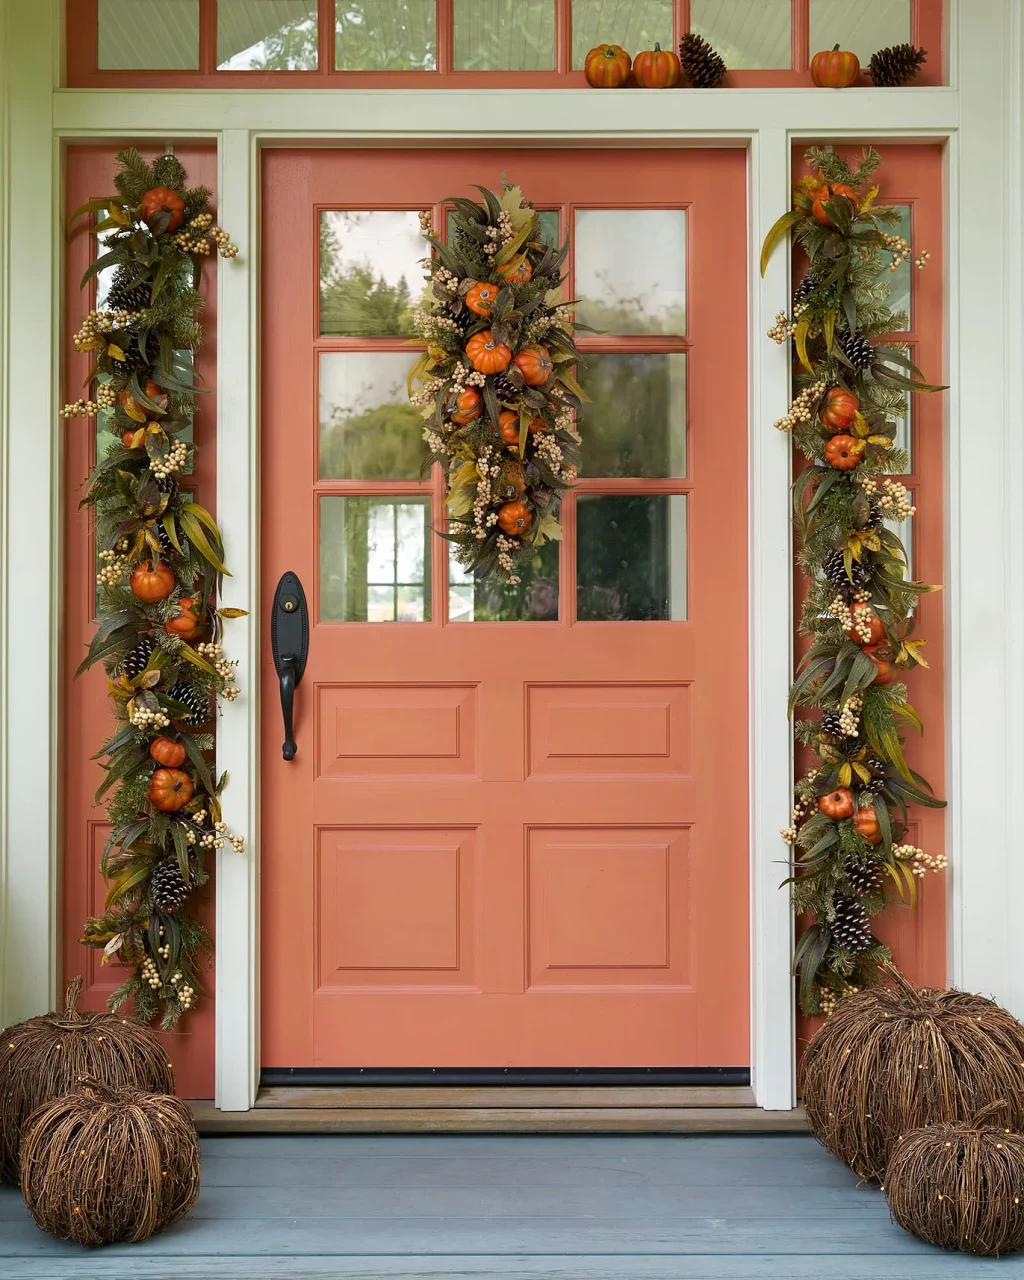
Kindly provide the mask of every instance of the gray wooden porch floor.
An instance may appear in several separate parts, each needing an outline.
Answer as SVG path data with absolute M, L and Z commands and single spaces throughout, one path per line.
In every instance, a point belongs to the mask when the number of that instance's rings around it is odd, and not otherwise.
M 128 1274 L 143 1280 L 182 1280 L 187 1277 L 292 1280 L 306 1277 L 561 1280 L 909 1280 L 928 1277 L 1024 1277 L 1024 1257 L 988 1261 L 931 1249 L 892 1226 L 882 1194 L 862 1185 L 807 1136 L 222 1136 L 203 1140 L 203 1194 L 189 1219 L 144 1244 L 91 1251 L 53 1241 L 33 1226 L 15 1188 L 0 1188 L 0 1275 L 6 1280 L 63 1280 Z

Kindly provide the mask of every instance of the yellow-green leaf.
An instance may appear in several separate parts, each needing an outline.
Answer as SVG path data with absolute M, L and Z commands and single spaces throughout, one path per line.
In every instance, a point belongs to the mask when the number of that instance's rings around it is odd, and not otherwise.
M 175 519 L 172 513 L 168 513 L 163 516 L 162 523 L 166 533 L 173 546 L 179 554 L 184 554 L 178 538 Z
M 559 369 L 557 373 L 557 380 L 561 382 L 570 392 L 574 394 L 583 402 L 589 402 L 590 398 L 584 391 L 575 378 L 568 370 Z
M 519 228 L 512 240 L 499 251 L 495 257 L 495 266 L 505 265 L 514 257 L 528 237 L 531 229 L 532 224 L 532 220 Z
M 198 519 L 186 508 L 180 513 L 180 519 L 183 531 L 199 552 L 208 562 L 220 572 L 231 577 L 229 572 L 210 544 Z
M 115 201 L 111 200 L 106 206 L 109 217 L 122 226 L 126 226 L 130 225 L 131 219 L 124 207 Z
M 147 863 L 137 867 L 112 881 L 105 902 L 106 907 L 110 907 L 114 901 L 124 896 L 132 888 L 144 882 L 151 875 L 151 868 Z
M 823 319 L 823 332 L 826 344 L 826 351 L 831 354 L 833 347 L 836 317 L 836 312 L 834 308 L 825 313 Z
M 797 353 L 801 363 L 808 372 L 813 374 L 814 369 L 808 357 L 807 345 L 810 323 L 806 318 L 801 318 L 797 325 L 794 337 Z
M 532 540 L 535 545 L 539 547 L 549 540 L 562 540 L 562 528 L 556 517 L 549 513 L 544 515 L 535 527 L 535 531 Z
M 870 781 L 871 775 L 869 770 L 862 764 L 858 762 L 853 762 L 852 765 L 853 770 L 865 785 Z
M 217 609 L 218 615 L 225 618 L 232 619 L 248 616 L 248 611 L 242 609 L 231 607 L 223 607 Z
M 762 247 L 760 261 L 760 273 L 763 278 L 772 254 L 777 246 L 783 239 L 794 225 L 801 220 L 804 214 L 796 210 L 791 210 L 781 215 L 767 233 Z
M 197 518 L 209 530 L 219 548 L 223 546 L 223 541 L 218 527 L 213 517 L 206 508 L 195 502 L 188 502 L 183 509 Z
M 177 652 L 176 656 L 181 657 L 193 665 L 202 670 L 215 677 L 217 674 L 213 666 L 188 645 L 183 643 Z
M 852 780 L 852 771 L 850 762 L 844 762 L 838 773 L 839 785 L 843 787 L 849 787 Z
M 125 362 L 125 354 L 121 347 L 111 342 L 107 347 L 107 353 L 111 358 L 120 362 Z

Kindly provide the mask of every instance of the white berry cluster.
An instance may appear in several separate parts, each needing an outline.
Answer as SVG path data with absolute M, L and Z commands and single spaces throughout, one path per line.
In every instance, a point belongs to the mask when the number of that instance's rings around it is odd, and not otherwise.
M 432 212 L 429 210 L 420 210 L 418 216 L 420 230 L 423 235 L 429 235 L 432 229 Z
M 821 987 L 819 994 L 819 1010 L 823 1017 L 829 1017 L 834 1011 L 840 999 L 852 994 L 859 992 L 860 988 L 854 984 L 844 983 L 842 989 L 837 992 L 829 987 Z
M 948 864 L 948 860 L 945 854 L 932 855 L 927 853 L 922 849 L 909 844 L 901 844 L 893 847 L 893 854 L 895 858 L 910 862 L 912 874 L 918 877 L 923 877 L 929 870 L 937 873 L 945 870 Z
M 412 403 L 418 407 L 424 407 L 433 402 L 437 393 L 444 385 L 444 378 L 432 378 L 421 385 L 410 397 Z
M 803 822 L 816 811 L 816 803 L 811 795 L 798 793 L 796 797 L 791 815 L 791 825 L 780 831 L 780 835 L 786 844 L 792 846 L 796 841 L 798 831 Z M 805 781 L 812 783 L 817 778 L 819 770 L 815 769 L 808 772 L 805 776 Z
M 497 539 L 498 563 L 507 575 L 507 581 L 509 585 L 518 585 L 521 579 L 513 573 L 515 563 L 512 552 L 516 547 L 516 541 L 503 534 L 499 534 Z
M 144 730 L 155 730 L 168 727 L 170 723 L 168 716 L 161 710 L 153 710 L 136 704 L 130 714 L 130 722 L 137 728 Z
M 905 262 L 910 260 L 911 249 L 909 243 L 902 236 L 883 232 L 882 237 L 891 259 L 889 266 L 890 271 L 895 271 Z
M 75 401 L 64 405 L 60 412 L 61 416 L 66 419 L 78 417 L 95 418 L 100 409 L 100 404 L 90 400 L 80 398 Z
M 459 284 L 459 280 L 453 273 L 443 266 L 438 265 L 432 276 L 433 282 L 440 286 L 444 291 L 454 294 L 458 292 Z
M 785 310 L 780 310 L 776 315 L 774 324 L 767 331 L 767 336 L 781 346 L 794 335 L 796 326 L 789 318 Z
M 188 461 L 188 447 L 182 439 L 175 438 L 172 443 L 167 457 L 163 459 L 152 459 L 150 465 L 153 475 L 159 479 L 180 471 Z
M 170 978 L 170 982 L 174 986 L 178 1001 L 184 1011 L 190 1009 L 195 1004 L 195 991 L 191 986 L 183 982 L 183 974 L 177 970 Z
M 878 506 L 891 519 L 895 521 L 901 521 L 914 516 L 917 508 L 911 503 L 908 490 L 902 483 L 887 477 L 881 487 L 881 492 L 878 497 Z
M 117 330 L 122 330 L 140 319 L 142 313 L 138 312 L 97 310 L 93 309 L 83 318 L 80 328 L 74 335 L 73 340 L 76 350 L 94 349 L 102 342 L 103 336 Z
M 499 250 L 512 241 L 515 235 L 510 214 L 504 210 L 499 213 L 497 226 L 488 226 L 486 233 L 488 243 L 485 247 L 485 255 L 489 261 L 493 262 Z
M 231 242 L 229 234 L 214 222 L 212 213 L 204 212 L 197 215 L 174 235 L 175 244 L 184 252 L 197 254 L 201 256 L 210 255 L 213 243 L 222 257 L 233 258 L 238 255 L 238 247 Z
M 230 661 L 223 657 L 223 648 L 220 644 L 208 642 L 197 644 L 197 652 L 202 656 L 212 661 L 215 669 L 222 682 L 222 686 L 218 690 L 219 695 L 231 703 L 238 697 L 241 691 L 233 682 L 237 661 Z
M 414 326 L 426 339 L 441 333 L 457 334 L 461 332 L 459 325 L 454 319 L 422 309 L 414 311 Z
M 860 715 L 863 705 L 863 697 L 859 694 L 854 694 L 846 702 L 840 712 L 840 730 L 845 737 L 859 737 Z
M 534 437 L 535 445 L 535 452 L 548 466 L 554 475 L 558 477 L 562 476 L 564 457 L 562 449 L 552 434 L 548 432 L 537 432 Z
M 117 404 L 117 393 L 112 382 L 104 382 L 97 385 L 95 396 L 97 405 L 101 409 L 111 409 Z
M 156 965 L 151 957 L 146 956 L 141 963 L 139 976 L 142 982 L 155 990 L 161 988 L 163 985 Z
M 869 610 L 862 609 L 854 610 L 843 600 L 842 596 L 837 595 L 829 605 L 829 613 L 836 618 L 843 630 L 847 632 L 852 630 L 861 644 L 869 644 L 871 636 L 871 614 Z
M 127 566 L 127 559 L 110 549 L 99 552 L 98 559 L 103 563 L 96 577 L 96 584 L 102 587 L 110 587 L 116 585 L 121 578 Z
M 500 470 L 500 463 L 492 463 L 493 448 L 485 445 L 477 462 L 477 468 L 480 478 L 477 484 L 473 506 L 474 537 L 481 542 L 487 538 L 487 529 L 497 521 L 497 514 L 489 509 L 492 503 L 491 477 Z
M 826 388 L 825 380 L 820 380 L 805 387 L 793 401 L 786 415 L 774 423 L 776 429 L 786 432 L 791 431 L 802 422 L 808 422 L 812 420 L 816 406 Z

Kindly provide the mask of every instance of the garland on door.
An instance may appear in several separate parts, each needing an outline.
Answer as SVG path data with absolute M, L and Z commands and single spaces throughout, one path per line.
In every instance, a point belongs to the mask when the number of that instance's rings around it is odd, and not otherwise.
M 891 311 L 883 266 L 895 270 L 912 261 L 908 242 L 885 229 L 899 224 L 899 212 L 873 204 L 879 188 L 869 185 L 881 158 L 869 149 L 855 171 L 829 147 L 806 152 L 814 173 L 796 184 L 793 210 L 781 216 L 766 237 L 761 260 L 762 275 L 772 251 L 790 232 L 809 257 L 809 269 L 795 291 L 791 316 L 781 311 L 768 335 L 795 350 L 794 401 L 776 427 L 789 433 L 809 462 L 794 483 L 794 514 L 799 546 L 798 562 L 809 581 L 799 629 L 812 640 L 798 667 L 789 707 L 820 707 L 821 717 L 796 722 L 797 739 L 816 754 L 815 764 L 796 784 L 792 825 L 782 836 L 796 850 L 792 880 L 795 909 L 813 916 L 796 947 L 800 1006 L 808 1014 L 831 1012 L 837 999 L 869 982 L 889 950 L 872 935 L 870 918 L 885 908 L 888 889 L 913 906 L 918 876 L 945 868 L 945 860 L 904 842 L 910 805 L 942 806 L 927 781 L 905 762 L 902 733 L 908 726 L 924 731 L 900 674 L 925 663 L 922 639 L 914 639 L 914 609 L 920 594 L 937 589 L 908 579 L 906 548 L 890 526 L 915 515 L 906 488 L 892 477 L 908 471 L 908 453 L 895 445 L 898 419 L 907 415 L 907 393 L 933 392 L 898 341 L 878 341 L 907 325 L 907 316 Z M 912 263 L 922 269 L 929 255 L 922 252 Z
M 500 195 L 480 187 L 484 203 L 454 198 L 447 245 L 430 232 L 430 214 L 421 214 L 424 237 L 432 248 L 426 299 L 416 314 L 416 327 L 427 347 L 409 374 L 410 400 L 423 411 L 430 464 L 440 462 L 446 478 L 448 533 L 460 563 L 480 579 L 492 574 L 517 586 L 522 566 L 535 556 L 546 541 L 562 537 L 558 513 L 562 493 L 576 481 L 580 460 L 575 418 L 586 398 L 571 371 L 577 361 L 572 313 L 562 299 L 561 270 L 568 250 L 543 243 L 539 213 L 508 183 Z
M 224 567 L 221 536 L 211 514 L 179 487 L 178 476 L 189 469 L 195 448 L 186 438 L 196 406 L 194 359 L 203 337 L 195 312 L 204 305 L 198 290 L 203 259 L 214 247 L 227 259 L 238 254 L 208 208 L 211 193 L 203 187 L 187 188 L 184 168 L 168 154 L 149 166 L 133 148 L 117 155 L 116 195 L 84 204 L 69 221 L 97 210 L 105 215 L 91 230 L 104 238 L 104 251 L 84 274 L 82 286 L 101 271 L 114 271 L 102 308 L 89 312 L 75 337 L 75 349 L 95 354 L 86 385 L 95 386 L 95 397 L 64 406 L 63 417 L 104 418 L 113 438 L 88 479 L 83 503 L 94 508 L 101 620 L 78 673 L 101 661 L 118 723 L 96 755 L 107 773 L 95 801 L 114 791 L 106 806 L 111 827 L 100 866 L 109 888 L 103 915 L 88 920 L 81 941 L 117 958 L 132 971 L 109 1000 L 114 1009 L 133 997 L 136 1016 L 170 1026 L 195 1003 L 210 939 L 195 910 L 195 892 L 207 881 L 206 856 L 227 842 L 241 854 L 243 838 L 227 833 L 218 799 L 226 779 L 214 780 L 208 763 L 212 698 L 236 698 L 235 672 L 220 646 L 221 619 L 242 616 L 243 610 L 215 608 L 213 601 Z

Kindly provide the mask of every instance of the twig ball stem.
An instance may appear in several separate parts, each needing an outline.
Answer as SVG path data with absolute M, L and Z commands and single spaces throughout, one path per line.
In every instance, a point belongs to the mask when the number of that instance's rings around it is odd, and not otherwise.
M 928 1125 L 966 1121 L 987 1103 L 1006 1098 L 1008 1127 L 1024 1131 L 1024 1026 L 993 1001 L 957 990 L 917 989 L 891 966 L 886 968 L 893 985 L 876 987 L 844 998 L 813 1039 L 804 1057 L 802 1095 L 813 1133 L 826 1148 L 862 1178 L 881 1182 L 892 1148 L 903 1134 Z

